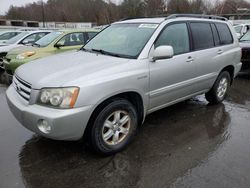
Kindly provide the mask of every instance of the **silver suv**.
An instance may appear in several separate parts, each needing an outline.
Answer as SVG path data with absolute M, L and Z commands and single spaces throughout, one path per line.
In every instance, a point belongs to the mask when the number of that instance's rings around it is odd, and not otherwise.
M 135 135 L 136 131 L 148 114 L 200 94 L 205 94 L 207 100 L 213 105 L 223 101 L 234 78 L 241 68 L 241 52 L 236 34 L 232 26 L 224 18 L 212 16 L 184 15 L 173 15 L 166 18 L 152 18 L 125 20 L 114 23 L 105 29 L 91 40 L 80 50 L 52 56 L 26 64 L 17 69 L 14 76 L 12 85 L 7 89 L 7 96 L 9 107 L 17 119 L 28 129 L 38 134 L 52 139 L 63 140 L 78 140 L 84 137 L 89 141 L 97 152 L 105 154 L 112 154 L 125 148 Z

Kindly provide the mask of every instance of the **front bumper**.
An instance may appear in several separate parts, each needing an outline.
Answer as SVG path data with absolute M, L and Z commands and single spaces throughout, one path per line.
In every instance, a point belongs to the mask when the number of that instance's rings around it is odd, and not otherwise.
M 6 92 L 7 96 L 7 101 L 10 109 L 13 114 L 18 121 L 25 127 L 33 132 L 34 132 L 45 137 L 57 140 L 78 140 L 82 138 L 84 132 L 88 122 L 90 116 L 92 111 L 92 106 L 87 106 L 79 108 L 71 109 L 55 109 L 41 106 L 36 104 L 32 105 L 27 104 L 27 102 L 19 96 L 13 86 L 11 85 Z M 40 131 L 37 126 L 38 121 L 42 119 L 46 120 L 50 124 L 52 128 L 50 133 L 46 134 Z
M 235 77 L 238 75 L 242 68 L 242 62 L 240 62 L 236 64 L 234 68 L 235 68 L 234 72 L 235 70 L 234 74 L 234 78 Z

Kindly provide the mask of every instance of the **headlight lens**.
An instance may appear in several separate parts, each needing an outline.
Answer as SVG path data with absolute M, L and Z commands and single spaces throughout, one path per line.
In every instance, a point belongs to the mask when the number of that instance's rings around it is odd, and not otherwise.
M 30 57 L 34 55 L 36 53 L 33 51 L 30 51 L 23 53 L 16 56 L 16 59 L 20 59 L 18 60 L 24 59 L 28 57 Z
M 38 103 L 39 104 L 45 105 L 57 108 L 73 108 L 75 104 L 79 92 L 79 88 L 75 87 L 71 87 L 69 88 L 54 88 L 42 89 L 39 96 Z

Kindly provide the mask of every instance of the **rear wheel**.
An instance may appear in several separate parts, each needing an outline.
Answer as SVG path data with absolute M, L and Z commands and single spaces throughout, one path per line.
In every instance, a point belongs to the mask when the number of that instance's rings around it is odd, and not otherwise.
M 211 90 L 205 94 L 205 96 L 208 102 L 212 104 L 217 104 L 222 102 L 225 98 L 227 94 L 227 92 L 230 86 L 231 80 L 230 74 L 226 71 L 225 71 L 221 73 L 220 74 L 214 84 Z
M 130 143 L 136 132 L 137 128 L 137 114 L 135 109 L 133 105 L 129 101 L 122 99 L 113 100 L 113 101 L 102 109 L 95 119 L 92 125 L 90 133 L 90 137 L 91 143 L 95 151 L 102 154 L 108 155 L 113 154 L 122 150 Z

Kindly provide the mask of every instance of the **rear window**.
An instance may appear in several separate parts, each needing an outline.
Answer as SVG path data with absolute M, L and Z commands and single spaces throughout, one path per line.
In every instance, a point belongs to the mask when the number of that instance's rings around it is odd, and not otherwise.
M 216 23 L 216 26 L 219 34 L 220 40 L 220 44 L 223 45 L 229 44 L 233 43 L 233 40 L 230 30 L 226 24 L 220 23 Z
M 192 33 L 194 48 L 194 50 L 200 50 L 209 48 L 214 47 L 214 41 L 212 31 L 209 23 L 190 23 L 190 25 Z

